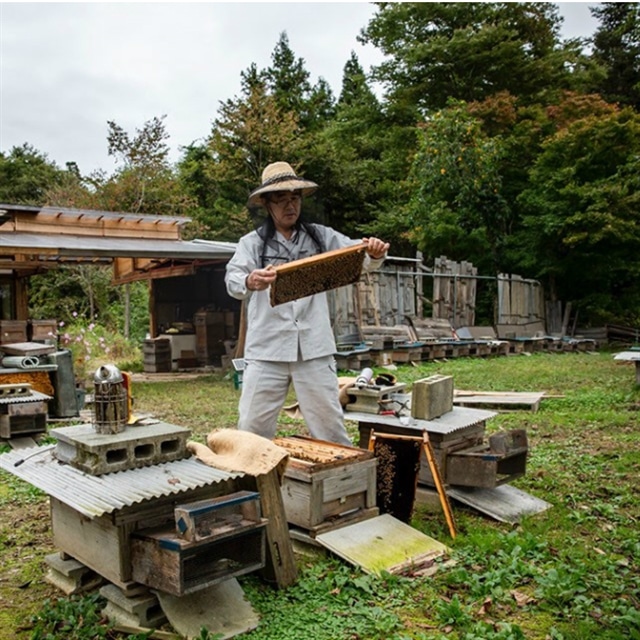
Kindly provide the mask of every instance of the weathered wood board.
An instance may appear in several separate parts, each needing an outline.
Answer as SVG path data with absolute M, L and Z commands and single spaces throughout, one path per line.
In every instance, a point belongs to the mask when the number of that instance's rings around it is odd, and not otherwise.
M 388 514 L 384 514 L 367 520 L 318 535 L 317 540 L 324 546 L 348 562 L 363 569 L 367 573 L 380 575 L 384 571 L 395 574 L 419 571 L 432 566 L 436 559 L 446 556 L 449 550 L 447 546 Z
M 545 395 L 545 392 L 494 392 L 472 391 L 454 390 L 453 401 L 454 405 L 462 407 L 499 409 L 506 410 L 512 410 L 527 409 L 533 412 L 537 412 L 541 401 Z
M 355 283 L 359 280 L 365 255 L 366 245 L 362 243 L 356 245 L 297 260 L 275 267 L 277 278 L 270 288 L 270 300 L 272 306 L 299 299 L 311 295 Z

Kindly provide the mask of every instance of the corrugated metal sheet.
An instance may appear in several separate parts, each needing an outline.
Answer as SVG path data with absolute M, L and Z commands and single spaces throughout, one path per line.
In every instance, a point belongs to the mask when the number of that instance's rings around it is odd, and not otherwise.
M 381 415 L 358 412 L 345 412 L 345 419 L 360 422 L 376 423 L 415 430 L 420 433 L 425 430 L 429 433 L 448 434 L 480 423 L 498 415 L 498 412 L 470 408 L 454 407 L 453 410 L 436 419 L 427 421 L 413 418 L 408 416 L 397 418 L 393 416 Z
M 10 250 L 28 251 L 33 254 L 37 254 L 39 250 L 48 252 L 55 251 L 55 255 L 62 257 L 103 257 L 107 258 L 124 257 L 190 259 L 228 259 L 234 254 L 236 244 L 226 242 L 214 242 L 171 240 L 79 236 L 16 232 L 0 234 L 0 248 L 5 254 Z
M 28 213 L 32 214 L 45 213 L 56 215 L 60 214 L 80 218 L 99 220 L 108 219 L 106 220 L 143 221 L 147 222 L 149 221 L 172 224 L 183 225 L 191 221 L 191 218 L 180 216 L 167 216 L 151 214 L 138 214 L 130 212 L 120 212 L 70 208 L 50 206 L 40 207 L 35 206 L 0 203 L 0 211 L 4 211 L 18 213 Z
M 5 397 L 0 397 L 0 405 L 41 401 L 47 401 L 51 399 L 51 396 L 42 393 L 34 390 L 31 390 L 30 394 L 9 396 Z M 35 368 L 31 368 L 20 371 L 30 371 Z M 5 373 L 4 369 L 0 368 L 1 373 Z
M 178 494 L 194 489 L 245 476 L 241 473 L 227 472 L 206 465 L 194 457 L 156 465 L 98 476 L 89 475 L 67 464 L 60 463 L 54 456 L 54 445 L 19 450 L 0 455 L 0 468 L 18 477 L 90 518 L 94 518 L 151 499 Z

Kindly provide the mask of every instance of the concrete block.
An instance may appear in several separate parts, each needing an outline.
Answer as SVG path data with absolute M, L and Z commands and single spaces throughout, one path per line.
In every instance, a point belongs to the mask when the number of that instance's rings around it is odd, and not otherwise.
M 120 433 L 112 434 L 100 434 L 89 424 L 53 429 L 49 433 L 58 440 L 56 447 L 56 458 L 92 475 L 99 475 L 177 460 L 187 457 L 186 443 L 191 433 L 190 429 L 164 423 L 157 423 L 152 425 L 130 426 Z
M 124 624 L 149 628 L 156 628 L 164 624 L 167 620 L 156 595 L 148 591 L 140 595 L 131 597 L 126 596 L 120 588 L 112 584 L 107 584 L 100 589 L 100 594 L 108 601 L 104 611 L 108 617 Z
M 444 376 L 436 374 L 414 382 L 412 389 L 411 410 L 412 417 L 425 420 L 431 420 L 439 417 L 449 412 L 453 409 L 453 394 L 454 388 L 452 376 Z
M 48 571 L 45 575 L 45 580 L 58 588 L 67 595 L 72 595 L 93 590 L 104 583 L 104 579 L 98 574 L 75 559 L 64 559 L 57 553 L 46 556 L 45 561 L 48 567 Z

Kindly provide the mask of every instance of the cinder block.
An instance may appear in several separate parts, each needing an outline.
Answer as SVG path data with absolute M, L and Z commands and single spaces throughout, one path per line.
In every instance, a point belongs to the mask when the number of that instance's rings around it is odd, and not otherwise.
M 126 596 L 120 588 L 112 584 L 107 584 L 100 589 L 100 594 L 108 601 L 104 611 L 109 618 L 137 626 L 149 628 L 157 628 L 167 621 L 157 597 L 149 591 L 141 595 L 130 597 Z
M 69 463 L 73 466 L 89 474 L 97 475 L 157 464 L 185 458 L 188 454 L 186 447 L 187 440 L 191 433 L 189 429 L 165 423 L 159 423 L 151 425 L 129 426 L 122 432 L 108 435 L 97 433 L 91 424 L 51 429 L 50 434 L 58 440 L 56 447 L 56 456 L 58 460 Z
M 431 420 L 439 417 L 453 410 L 453 394 L 454 388 L 452 376 L 444 376 L 436 374 L 414 382 L 412 389 L 411 410 L 412 417 L 425 420 Z
M 72 595 L 93 590 L 104 583 L 104 578 L 83 564 L 72 558 L 63 559 L 60 554 L 55 553 L 46 556 L 45 561 L 48 567 L 47 573 L 45 576 L 46 581 L 55 586 L 68 595 Z

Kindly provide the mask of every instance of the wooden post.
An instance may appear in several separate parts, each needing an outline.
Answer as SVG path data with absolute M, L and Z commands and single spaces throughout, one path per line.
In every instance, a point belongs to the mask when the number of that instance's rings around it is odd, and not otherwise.
M 452 512 L 437 463 L 426 429 L 423 433 L 423 444 L 425 452 L 437 491 L 439 495 L 441 503 L 450 532 L 452 538 L 456 538 L 456 530 Z
M 263 577 L 269 581 L 275 581 L 279 588 L 285 588 L 295 583 L 297 579 L 297 570 L 279 481 L 276 468 L 269 472 L 256 477 L 257 488 L 260 494 L 262 514 L 268 521 L 266 528 L 267 545 L 266 554 L 266 566 L 263 571 Z

